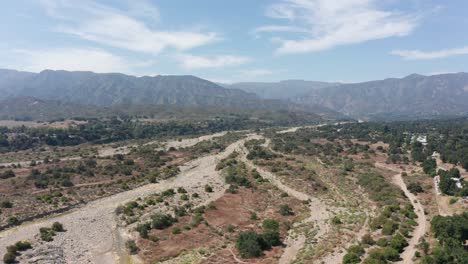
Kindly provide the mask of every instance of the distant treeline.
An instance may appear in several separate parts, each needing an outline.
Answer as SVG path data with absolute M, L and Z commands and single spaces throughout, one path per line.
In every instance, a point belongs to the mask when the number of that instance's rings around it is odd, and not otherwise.
M 322 136 L 329 139 L 342 138 L 354 138 L 370 142 L 382 141 L 390 145 L 388 152 L 389 156 L 394 155 L 396 159 L 407 150 L 411 150 L 412 159 L 416 161 L 424 162 L 432 155 L 434 151 L 440 153 L 442 161 L 454 164 L 458 164 L 468 170 L 468 119 L 464 118 L 459 119 L 441 120 L 408 121 L 404 122 L 380 122 L 358 123 L 345 124 L 340 126 L 326 126 L 319 129 Z M 419 136 L 423 136 L 427 141 L 427 145 L 423 146 L 423 143 L 415 139 Z
M 88 123 L 79 125 L 65 129 L 53 128 L 32 128 L 23 126 L 14 128 L 0 127 L 0 151 L 4 152 L 11 151 L 24 150 L 43 145 L 56 146 L 72 146 L 87 142 L 95 144 L 101 144 L 133 139 L 142 139 L 192 135 L 214 133 L 222 131 L 249 129 L 255 129 L 279 124 L 266 122 L 260 120 L 238 117 L 231 118 L 217 118 L 212 120 L 196 121 L 172 121 L 152 123 L 135 121 L 131 119 L 124 120 L 116 118 L 105 120 L 90 119 Z

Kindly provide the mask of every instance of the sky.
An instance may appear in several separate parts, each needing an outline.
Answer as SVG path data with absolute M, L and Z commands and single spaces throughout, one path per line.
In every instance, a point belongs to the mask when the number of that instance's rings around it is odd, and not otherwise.
M 280 0 L 67 0 L 17 0 L 2 2 L 0 10 L 0 68 L 39 72 L 45 69 L 91 71 L 102 73 L 117 72 L 139 76 L 148 75 L 195 75 L 212 81 L 228 83 L 246 81 L 276 81 L 290 79 L 325 81 L 355 82 L 405 76 L 414 73 L 426 75 L 468 71 L 468 1 L 463 0 Z

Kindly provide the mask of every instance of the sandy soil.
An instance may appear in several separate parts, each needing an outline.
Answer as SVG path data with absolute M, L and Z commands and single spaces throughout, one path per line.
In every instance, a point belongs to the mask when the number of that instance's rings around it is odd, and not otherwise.
M 163 142 L 164 148 L 162 149 L 167 150 L 171 147 L 179 148 L 183 148 L 192 146 L 202 141 L 208 140 L 225 135 L 227 132 L 214 133 L 216 134 L 206 135 L 195 138 L 190 138 L 179 140 L 175 140 Z M 106 146 L 98 150 L 97 157 L 108 157 L 113 156 L 117 154 L 128 154 L 132 147 L 136 147 L 139 145 L 128 145 L 126 146 L 118 147 L 118 148 Z M 30 167 L 31 160 L 26 161 L 21 161 L 4 163 L 0 163 L 0 166 L 6 167 L 11 166 L 15 164 L 19 164 L 23 167 Z M 69 157 L 65 158 L 59 159 L 62 161 L 81 160 L 83 157 Z M 146 145 L 161 143 L 160 141 L 153 141 L 143 144 Z M 41 163 L 43 160 L 36 160 L 36 163 Z
M 187 189 L 198 186 L 224 184 L 215 169 L 218 160 L 223 159 L 243 145 L 244 139 L 232 144 L 224 151 L 216 155 L 207 156 L 190 161 L 181 168 L 181 173 L 175 178 L 155 184 L 146 185 L 142 187 L 94 201 L 79 209 L 60 215 L 30 223 L 25 224 L 15 228 L 0 232 L 0 255 L 4 255 L 6 246 L 21 240 L 31 239 L 38 233 L 40 227 L 50 226 L 55 221 L 61 222 L 68 232 L 60 233 L 55 237 L 53 242 L 47 244 L 63 249 L 65 263 L 125 263 L 127 258 L 117 253 L 122 251 L 117 247 L 118 241 L 117 223 L 115 217 L 115 210 L 117 206 L 128 201 L 170 188 L 182 186 Z M 209 200 L 215 200 L 222 196 L 223 191 L 213 192 Z
M 21 127 L 21 126 L 37 128 L 39 127 L 56 128 L 67 128 L 71 126 L 76 126 L 81 124 L 85 124 L 88 122 L 86 121 L 68 120 L 56 122 L 50 122 L 52 123 L 46 122 L 24 121 L 4 120 L 0 120 L 0 126 L 5 126 L 10 128 L 17 127 Z

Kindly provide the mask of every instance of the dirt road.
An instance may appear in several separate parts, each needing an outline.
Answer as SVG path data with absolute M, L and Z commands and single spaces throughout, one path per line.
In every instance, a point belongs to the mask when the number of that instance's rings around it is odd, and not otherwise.
M 426 232 L 427 224 L 423 206 L 421 205 L 416 196 L 409 191 L 402 177 L 402 171 L 388 165 L 380 163 L 375 164 L 376 167 L 397 172 L 399 173 L 393 176 L 393 182 L 402 190 L 413 206 L 415 212 L 417 216 L 417 225 L 412 233 L 412 238 L 408 241 L 408 245 L 400 256 L 402 260 L 396 263 L 407 264 L 413 263 L 412 259 L 414 256 L 417 249 L 416 247 L 419 242 L 420 238 L 422 238 Z
M 246 158 L 248 152 L 243 146 L 241 153 L 242 154 L 241 159 L 250 168 L 255 168 L 263 178 L 268 180 L 280 190 L 301 201 L 309 201 L 310 216 L 294 226 L 297 226 L 306 223 L 314 223 L 317 232 L 315 236 L 318 242 L 330 229 L 329 220 L 331 216 L 329 211 L 331 206 L 326 205 L 323 201 L 307 194 L 296 190 L 282 183 L 280 179 L 270 172 L 258 167 L 251 161 Z M 303 248 L 306 240 L 305 236 L 301 234 L 296 235 L 291 231 L 285 243 L 286 247 L 282 256 L 279 261 L 280 264 L 289 264 L 295 260 L 298 252 Z M 250 138 L 262 139 L 263 137 L 257 135 Z M 268 139 L 265 144 L 268 144 Z
M 49 247 L 54 247 L 56 251 L 62 252 L 64 260 L 58 263 L 97 263 L 101 264 L 124 263 L 128 259 L 118 253 L 121 249 L 118 244 L 117 224 L 115 214 L 116 207 L 128 201 L 168 189 L 182 186 L 188 190 L 193 188 L 202 190 L 208 182 L 216 191 L 203 201 L 206 202 L 217 200 L 224 192 L 224 183 L 215 168 L 217 161 L 224 158 L 241 147 L 246 139 L 243 139 L 232 144 L 219 154 L 207 156 L 193 160 L 181 167 L 181 173 L 175 178 L 163 181 L 159 183 L 147 185 L 139 188 L 124 192 L 92 202 L 83 207 L 64 214 L 22 225 L 18 227 L 4 231 L 0 233 L 0 257 L 4 254 L 7 246 L 21 240 L 27 240 L 38 234 L 41 227 L 49 226 L 56 221 L 61 222 L 68 232 L 60 233 L 51 242 L 45 244 Z

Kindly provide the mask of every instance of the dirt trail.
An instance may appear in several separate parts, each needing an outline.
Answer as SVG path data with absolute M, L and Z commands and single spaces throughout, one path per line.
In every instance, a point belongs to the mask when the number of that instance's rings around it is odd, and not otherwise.
M 65 263 L 97 263 L 101 264 L 114 263 L 125 263 L 126 259 L 121 255 L 117 244 L 121 244 L 116 237 L 117 227 L 115 212 L 116 207 L 128 201 L 162 191 L 168 188 L 174 188 L 182 186 L 188 190 L 192 188 L 202 188 L 208 183 L 213 186 L 224 186 L 224 183 L 215 168 L 217 161 L 226 157 L 234 151 L 239 149 L 247 139 L 243 139 L 232 144 L 219 154 L 207 156 L 193 160 L 181 167 L 181 172 L 177 177 L 154 184 L 147 185 L 92 202 L 83 207 L 64 214 L 22 225 L 18 227 L 4 231 L 0 233 L 0 256 L 4 255 L 6 247 L 20 240 L 27 240 L 38 234 L 40 227 L 50 226 L 55 221 L 61 222 L 68 232 L 59 233 L 52 242 L 45 243 L 49 246 L 54 246 L 63 251 Z M 221 188 L 213 188 L 219 190 L 212 193 L 204 202 L 218 199 L 224 193 Z
M 282 183 L 281 180 L 272 173 L 256 166 L 253 162 L 247 159 L 246 156 L 248 151 L 243 147 L 241 153 L 242 154 L 241 159 L 250 168 L 256 168 L 259 173 L 263 178 L 268 180 L 277 187 L 277 188 L 291 196 L 301 201 L 309 201 L 309 205 L 311 216 L 295 226 L 307 223 L 313 223 L 317 229 L 316 238 L 319 241 L 330 229 L 329 219 L 331 218 L 330 214 L 327 210 L 328 206 L 322 201 L 305 193 L 296 190 Z M 298 252 L 305 245 L 306 238 L 301 234 L 296 238 L 292 238 L 293 233 L 290 233 L 286 241 L 286 247 L 282 256 L 279 261 L 280 264 L 288 264 L 295 260 Z M 263 139 L 263 137 L 257 135 L 250 138 Z M 268 139 L 265 144 L 268 144 Z
M 393 181 L 404 193 L 410 201 L 414 208 L 414 210 L 417 216 L 417 225 L 412 233 L 412 238 L 408 241 L 408 245 L 400 256 L 402 260 L 396 263 L 407 264 L 413 263 L 412 259 L 414 256 L 417 249 L 416 247 L 419 242 L 420 238 L 422 238 L 426 232 L 427 224 L 423 206 L 421 205 L 416 196 L 409 191 L 402 177 L 402 171 L 382 163 L 376 163 L 375 166 L 377 167 L 397 172 L 399 173 L 393 176 Z

